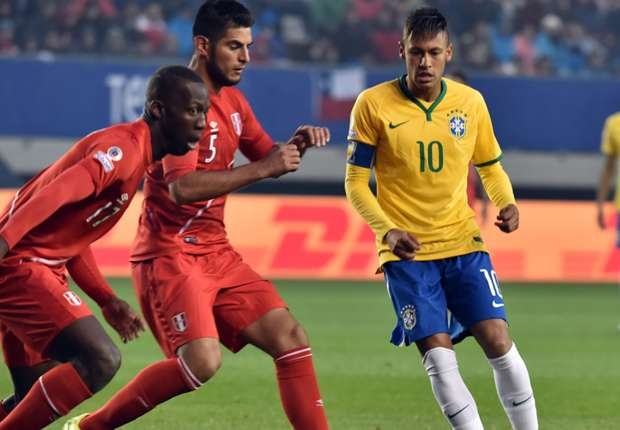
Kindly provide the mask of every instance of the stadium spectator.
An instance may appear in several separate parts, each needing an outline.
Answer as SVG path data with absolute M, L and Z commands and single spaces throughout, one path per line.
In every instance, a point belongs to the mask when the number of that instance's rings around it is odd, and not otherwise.
M 149 164 L 167 154 L 182 155 L 196 145 L 205 126 L 204 114 L 209 104 L 207 89 L 198 75 L 182 65 L 158 69 L 148 85 L 144 117 L 133 122 L 117 125 L 92 133 L 81 140 L 63 156 L 20 189 L 0 218 L 0 323 L 3 327 L 3 339 L 10 338 L 13 347 L 4 350 L 9 368 L 19 364 L 25 354 L 45 357 L 60 363 L 40 377 L 16 407 L 0 423 L 0 430 L 31 429 L 35 430 L 43 428 L 104 387 L 120 367 L 120 353 L 102 327 L 79 297 L 68 289 L 64 268 L 79 256 L 86 276 L 94 274 L 93 281 L 102 279 L 90 251 L 90 244 L 105 234 L 115 225 L 129 205 Z M 105 290 L 108 284 L 100 283 L 97 288 Z
M 417 344 L 437 402 L 453 429 L 478 430 L 483 428 L 474 400 L 460 375 L 452 343 L 471 333 L 481 346 L 493 370 L 498 395 L 514 430 L 537 430 L 538 426 L 535 402 L 527 368 L 508 332 L 505 308 L 496 275 L 471 209 L 467 204 L 466 185 L 469 163 L 474 163 L 492 200 L 500 210 L 495 225 L 505 233 L 513 232 L 519 227 L 519 216 L 510 181 L 501 165 L 501 150 L 494 135 L 489 113 L 481 95 L 469 87 L 441 77 L 446 65 L 453 57 L 445 18 L 435 8 L 420 8 L 408 15 L 400 46 L 400 57 L 404 60 L 407 74 L 398 79 L 379 84 L 361 93 L 352 110 L 349 137 L 350 142 L 345 184 L 347 198 L 375 232 L 380 264 L 397 319 L 390 342 L 398 346 Z M 447 320 L 448 310 L 463 331 L 452 332 Z M 376 198 L 368 185 L 374 168 L 377 187 Z M 407 149 L 401 143 L 416 135 L 416 142 Z
M 239 188 L 267 177 L 277 177 L 297 169 L 305 149 L 312 146 L 324 146 L 329 137 L 327 128 L 301 126 L 286 144 L 276 145 L 263 129 L 242 93 L 233 86 L 240 82 L 242 73 L 250 59 L 252 15 L 246 7 L 234 0 L 208 0 L 199 9 L 194 22 L 194 54 L 190 66 L 201 76 L 211 92 L 211 108 L 206 120 L 208 129 L 197 150 L 182 157 L 168 157 L 151 169 L 146 178 L 141 220 L 132 252 L 132 274 L 137 295 L 144 315 L 166 358 L 145 368 L 96 412 L 72 418 L 66 426 L 68 430 L 114 429 L 134 420 L 170 398 L 197 389 L 215 375 L 221 364 L 220 342 L 234 353 L 250 343 L 273 357 L 282 404 L 292 426 L 295 430 L 327 430 L 328 426 L 313 365 L 312 353 L 306 333 L 289 311 L 272 283 L 262 278 L 245 263 L 228 241 L 223 218 L 226 194 Z M 238 148 L 253 162 L 233 169 L 234 155 Z
M 611 1 L 565 0 L 556 2 L 492 0 L 431 0 L 429 4 L 448 10 L 456 41 L 463 41 L 465 55 L 458 59 L 459 67 L 469 70 L 509 74 L 579 76 L 620 76 L 620 57 L 616 40 L 620 37 L 620 3 Z M 184 36 L 188 31 L 187 9 L 196 1 L 130 0 L 22 0 L 18 2 L 3 0 L 0 4 L 0 28 L 5 29 L 4 40 L 10 39 L 10 27 L 14 33 L 5 55 L 45 52 L 49 55 L 75 54 L 77 48 L 86 54 L 97 53 L 125 56 L 175 55 L 185 57 L 192 49 Z M 420 2 L 416 0 L 291 0 L 275 2 L 264 0 L 248 0 L 248 4 L 258 12 L 257 41 L 261 43 L 258 58 L 262 63 L 277 62 L 303 63 L 328 61 L 353 62 L 369 65 L 383 65 L 392 63 L 393 28 L 409 7 Z M 353 17 L 359 22 L 356 33 L 363 32 L 362 40 L 369 36 L 370 52 L 358 52 L 357 46 L 367 46 L 362 43 L 346 44 L 340 40 L 351 25 Z M 124 49 L 108 50 L 119 45 L 106 43 L 108 27 L 123 30 Z M 91 42 L 80 48 L 80 38 L 84 27 L 91 27 L 96 32 L 96 48 Z M 271 18 L 263 35 L 263 15 Z

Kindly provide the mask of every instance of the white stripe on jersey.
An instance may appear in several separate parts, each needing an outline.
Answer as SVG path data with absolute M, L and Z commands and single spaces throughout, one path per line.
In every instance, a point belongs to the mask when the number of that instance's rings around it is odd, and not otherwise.
M 187 220 L 183 227 L 179 230 L 178 235 L 182 235 L 189 227 L 192 223 L 195 220 L 201 216 L 205 211 L 209 209 L 215 199 L 211 199 L 209 200 L 208 200 L 204 207 L 198 210 L 196 214 Z
M 15 209 L 16 203 L 21 189 L 19 189 L 16 193 L 11 203 L 10 210 L 9 208 L 8 216 L 11 217 Z
M 39 257 L 28 257 L 23 259 L 29 261 L 39 263 L 50 266 L 55 266 L 63 264 L 70 260 L 70 258 L 54 259 L 50 259 Z

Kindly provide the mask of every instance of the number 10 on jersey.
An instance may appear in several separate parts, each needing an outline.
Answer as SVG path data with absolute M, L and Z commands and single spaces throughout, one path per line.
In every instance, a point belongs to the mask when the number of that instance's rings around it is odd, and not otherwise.
M 437 141 L 432 141 L 426 145 L 423 141 L 417 141 L 419 148 L 420 172 L 424 172 L 427 170 L 433 173 L 436 173 L 441 171 L 443 167 L 443 146 L 441 142 Z

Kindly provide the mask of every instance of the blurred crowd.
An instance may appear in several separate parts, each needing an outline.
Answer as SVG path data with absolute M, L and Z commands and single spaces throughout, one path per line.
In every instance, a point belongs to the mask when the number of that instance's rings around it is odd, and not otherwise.
M 408 11 L 424 4 L 438 7 L 449 19 L 457 67 L 474 72 L 497 73 L 506 75 L 603 77 L 620 75 L 620 0 L 380 0 L 247 0 L 247 4 L 255 14 L 253 62 L 287 64 L 306 63 L 390 66 L 398 62 L 397 52 L 403 21 Z M 188 58 L 192 50 L 191 32 L 194 13 L 203 1 L 194 0 L 0 0 L 0 56 L 35 56 L 82 55 L 137 57 L 157 56 Z

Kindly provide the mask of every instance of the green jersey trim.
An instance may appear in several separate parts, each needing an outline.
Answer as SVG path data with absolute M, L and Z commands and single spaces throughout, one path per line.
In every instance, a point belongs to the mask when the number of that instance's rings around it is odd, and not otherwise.
M 497 158 L 489 161 L 474 165 L 476 168 L 485 167 L 496 163 L 502 160 L 503 156 L 503 154 L 500 154 Z
M 432 113 L 437 106 L 444 98 L 446 94 L 447 87 L 443 78 L 441 81 L 441 88 L 439 96 L 436 99 L 429 107 L 428 109 L 412 94 L 407 85 L 406 78 L 407 75 L 403 75 L 398 80 L 400 88 L 404 95 L 421 109 L 425 113 L 427 121 L 432 121 Z

